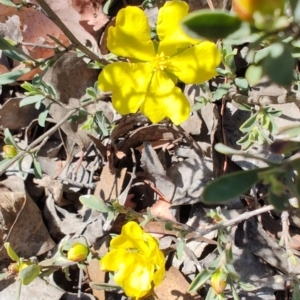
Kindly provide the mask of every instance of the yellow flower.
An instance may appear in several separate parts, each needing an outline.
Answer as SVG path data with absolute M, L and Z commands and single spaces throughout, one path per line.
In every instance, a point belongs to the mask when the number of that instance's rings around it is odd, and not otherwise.
M 101 269 L 107 271 L 114 271 L 114 279 L 117 284 L 121 286 L 128 297 L 132 297 L 138 299 L 150 293 L 153 287 L 159 285 L 163 279 L 165 274 L 165 259 L 163 254 L 159 247 L 157 240 L 149 234 L 143 231 L 141 227 L 136 223 L 132 221 L 123 226 L 121 235 L 113 238 L 110 243 L 110 250 L 100 261 Z
M 114 108 L 123 115 L 140 111 L 148 117 L 152 122 L 157 123 L 167 117 L 176 125 L 186 120 L 190 113 L 190 105 L 186 97 L 176 85 L 178 79 L 187 84 L 193 83 L 198 84 L 210 79 L 216 75 L 216 68 L 222 60 L 215 43 L 194 39 L 186 35 L 180 27 L 180 21 L 188 12 L 189 7 L 186 2 L 173 0 L 168 2 L 159 10 L 157 22 L 157 34 L 160 42 L 152 41 L 147 17 L 143 11 L 137 7 L 128 6 L 120 10 L 116 18 L 116 25 L 108 29 L 107 47 L 114 54 L 128 59 L 129 62 L 117 62 L 107 65 L 99 75 L 98 84 L 100 90 L 106 92 L 113 91 L 112 100 Z

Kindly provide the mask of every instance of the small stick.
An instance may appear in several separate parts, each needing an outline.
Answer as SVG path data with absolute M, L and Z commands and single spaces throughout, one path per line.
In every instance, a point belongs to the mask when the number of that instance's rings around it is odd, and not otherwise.
M 274 209 L 274 205 L 268 205 L 261 208 L 251 211 L 246 212 L 242 214 L 237 217 L 230 220 L 223 221 L 213 226 L 210 226 L 205 229 L 201 230 L 194 231 L 194 232 L 187 235 L 187 239 L 190 240 L 194 240 L 194 239 L 202 236 L 207 234 L 212 231 L 222 228 L 235 225 L 254 216 L 262 214 L 262 213 L 270 211 Z
M 107 64 L 106 60 L 101 59 L 94 53 L 87 48 L 82 44 L 79 41 L 60 19 L 57 15 L 44 0 L 35 0 L 38 4 L 46 14 L 48 18 L 50 18 L 62 31 L 75 47 L 77 48 L 85 54 L 92 60 L 101 62 L 103 64 Z
M 82 107 L 84 107 L 94 102 L 94 100 L 85 103 L 79 107 L 74 108 L 69 111 L 59 122 L 42 135 L 40 136 L 35 140 L 28 146 L 27 146 L 25 150 L 20 151 L 17 155 L 8 161 L 0 170 L 0 176 L 4 174 L 6 170 L 27 153 L 31 150 L 35 148 L 37 146 L 42 142 L 43 142 L 45 138 L 52 135 L 57 129 L 75 113 Z M 101 100 L 107 97 L 108 94 L 103 94 L 96 100 Z
M 210 9 L 213 11 L 215 10 L 214 6 L 211 0 L 207 0 L 207 3 Z

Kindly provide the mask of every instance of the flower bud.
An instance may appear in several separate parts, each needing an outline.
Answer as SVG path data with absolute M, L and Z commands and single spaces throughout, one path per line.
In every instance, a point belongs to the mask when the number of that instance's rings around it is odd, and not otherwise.
M 34 262 L 29 261 L 26 261 L 22 262 L 22 263 L 19 268 L 18 272 L 19 272 L 24 269 L 30 265 L 34 264 Z
M 19 267 L 18 263 L 12 263 L 8 266 L 8 270 L 9 274 L 14 275 L 18 274 L 19 270 L 20 267 Z
M 227 279 L 227 275 L 221 270 L 220 269 L 213 273 L 213 274 L 211 278 L 211 286 L 215 292 L 215 293 L 219 295 L 220 294 L 225 290 L 227 284 L 226 279 Z
M 67 254 L 67 258 L 72 261 L 77 262 L 83 261 L 87 258 L 89 251 L 88 247 L 85 245 L 81 243 L 75 242 L 69 250 Z
M 275 10 L 279 10 L 282 12 L 284 8 L 284 6 L 285 0 L 233 0 L 232 6 L 233 5 L 234 10 L 239 17 L 241 19 L 245 21 L 252 22 L 253 22 L 253 16 L 255 12 L 259 12 L 262 15 L 273 15 Z
M 18 150 L 12 145 L 4 145 L 3 148 L 4 155 L 2 156 L 6 159 L 10 159 L 16 156 L 18 152 Z

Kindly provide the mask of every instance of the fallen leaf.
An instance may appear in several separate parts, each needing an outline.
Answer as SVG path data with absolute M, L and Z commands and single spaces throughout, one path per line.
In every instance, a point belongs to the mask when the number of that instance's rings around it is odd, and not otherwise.
M 58 101 L 70 107 L 78 107 L 81 105 L 80 98 L 84 96 L 87 87 L 93 86 L 98 77 L 98 71 L 89 69 L 86 64 L 82 59 L 77 57 L 76 53 L 67 53 L 58 59 L 51 69 L 47 71 L 44 77 L 44 81 L 52 85 L 56 91 Z M 75 122 L 65 122 L 60 128 L 66 133 L 67 137 L 73 140 L 82 149 L 87 149 L 91 142 L 90 138 L 88 136 L 88 132 L 80 129 L 87 118 L 83 118 L 82 120 Z M 51 101 L 52 100 L 44 100 L 45 105 L 51 105 L 50 109 L 50 113 L 53 119 L 58 123 L 69 111 L 69 109 Z
M 38 256 L 52 249 L 55 245 L 48 232 L 45 226 L 39 210 L 35 203 L 25 191 L 24 183 L 22 179 L 18 177 L 10 177 L 10 178 L 1 182 L 0 187 L 1 191 L 0 196 L 1 229 L 3 233 L 0 242 L 0 260 L 7 258 L 6 250 L 3 247 L 4 242 L 10 242 L 13 248 L 19 256 L 28 258 L 32 256 Z
M 166 276 L 161 284 L 156 288 L 155 287 L 155 292 L 159 299 L 170 300 L 203 300 L 203 298 L 199 295 L 198 294 L 194 295 L 188 293 L 187 290 L 189 289 L 189 285 L 190 285 L 180 271 L 172 266 L 166 271 Z
M 80 14 L 80 23 L 89 33 L 93 34 L 93 31 L 96 31 L 102 28 L 108 21 L 108 16 L 104 14 L 102 10 L 102 6 L 103 0 L 94 1 L 88 0 L 72 0 L 72 5 L 75 10 Z
M 35 105 L 28 105 L 21 107 L 19 105 L 22 99 L 23 98 L 11 98 L 1 107 L 0 112 L 1 122 L 2 124 L 5 128 L 9 128 L 11 130 L 16 130 L 20 129 L 29 125 L 32 120 L 37 118 L 41 110 L 37 110 L 34 106 Z

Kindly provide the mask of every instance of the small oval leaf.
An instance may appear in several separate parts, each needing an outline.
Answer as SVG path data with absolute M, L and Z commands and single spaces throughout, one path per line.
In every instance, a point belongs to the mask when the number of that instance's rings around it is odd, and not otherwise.
M 188 292 L 191 293 L 197 292 L 197 290 L 198 290 L 209 280 L 211 276 L 211 272 L 210 272 L 205 269 L 198 274 L 192 282 L 189 288 Z
M 22 284 L 27 285 L 33 281 L 38 276 L 40 272 L 40 268 L 38 265 L 34 264 L 32 264 L 23 269 L 19 272 L 19 279 L 21 279 L 22 283 Z
M 238 17 L 231 14 L 227 12 L 219 10 L 212 11 L 207 9 L 203 9 L 189 14 L 183 19 L 182 24 L 183 29 L 186 33 L 195 38 L 220 39 L 226 38 L 227 37 L 241 28 L 242 22 Z
M 111 208 L 107 206 L 105 202 L 103 200 L 96 197 L 92 195 L 85 195 L 79 197 L 79 201 L 83 204 L 90 208 L 100 212 L 110 212 L 111 210 Z
M 272 44 L 269 48 L 269 55 L 263 60 L 263 64 L 264 73 L 268 75 L 271 80 L 276 84 L 286 86 L 290 86 L 293 80 L 293 75 L 295 64 L 295 60 L 292 56 L 289 46 L 284 43 L 278 43 L 280 42 Z
M 268 198 L 269 203 L 273 204 L 273 205 L 278 211 L 282 211 L 287 209 L 289 205 L 289 198 L 286 194 L 278 195 L 274 194 L 271 190 L 272 189 L 269 189 Z
M 45 99 L 45 96 L 41 95 L 32 95 L 34 96 L 29 96 L 24 98 L 20 101 L 19 106 L 22 107 L 28 105 L 33 104 L 42 100 Z
M 12 260 L 18 262 L 20 258 L 19 257 L 15 252 L 11 246 L 9 242 L 8 242 L 4 243 L 4 245 L 5 249 L 6 247 L 7 253 Z
M 244 193 L 251 188 L 253 184 L 254 184 L 260 180 L 258 177 L 258 173 L 266 169 L 256 169 L 252 170 L 244 171 L 244 170 L 229 174 L 223 176 L 216 179 L 207 185 L 202 195 L 203 202 L 210 204 L 221 203 L 232 199 Z

